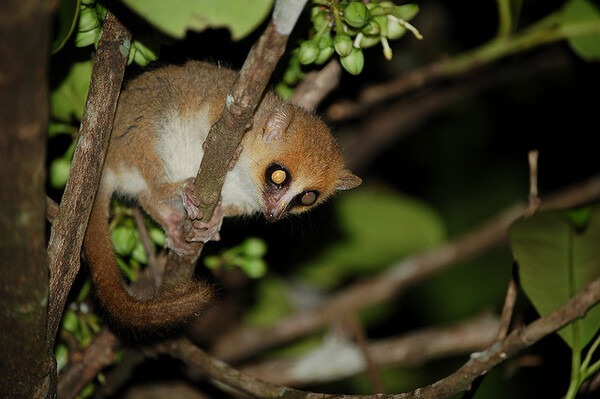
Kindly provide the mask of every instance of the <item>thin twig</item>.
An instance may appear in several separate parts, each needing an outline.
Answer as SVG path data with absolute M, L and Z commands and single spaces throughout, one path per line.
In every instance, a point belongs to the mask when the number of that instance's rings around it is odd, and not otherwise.
M 325 67 L 318 71 L 314 71 L 309 73 L 296 89 L 291 99 L 293 103 L 308 110 L 314 110 L 323 100 L 331 92 L 338 87 L 342 71 L 341 66 L 337 60 L 331 60 Z
M 420 90 L 413 93 L 407 93 L 397 98 L 390 98 L 390 105 L 381 104 L 379 108 L 370 110 L 369 118 L 352 127 L 352 135 L 347 134 L 343 136 L 346 143 L 345 148 L 349 163 L 349 167 L 354 170 L 361 170 L 382 151 L 388 148 L 390 144 L 411 133 L 416 125 L 429 118 L 437 112 L 443 110 L 465 98 L 472 97 L 491 88 L 519 79 L 525 79 L 530 76 L 565 67 L 568 62 L 567 56 L 564 52 L 553 49 L 533 56 L 526 61 L 517 65 L 512 64 L 496 66 L 492 71 L 483 71 L 463 80 L 450 82 L 442 87 L 425 86 Z M 335 116 L 328 112 L 328 116 L 334 120 Z M 356 112 L 353 117 L 358 118 L 361 114 Z
M 500 341 L 506 337 L 509 331 L 511 325 L 514 308 L 516 302 L 518 289 L 516 271 L 516 266 L 515 264 L 508 286 L 502 311 L 501 321 L 496 340 Z M 533 150 L 528 153 L 530 184 L 528 205 L 524 213 L 524 217 L 530 217 L 534 215 L 540 207 L 541 203 L 538 192 L 537 176 L 538 168 L 538 150 Z M 463 394 L 462 399 L 473 399 L 487 375 L 483 374 L 474 380 L 467 391 Z
M 99 333 L 85 350 L 80 353 L 71 354 L 71 359 L 66 369 L 61 372 L 57 388 L 57 397 L 63 399 L 75 398 L 88 383 L 96 378 L 96 377 L 104 368 L 113 364 L 115 360 L 116 352 L 120 345 L 119 339 L 111 332 L 106 328 Z
M 498 318 L 486 312 L 466 320 L 448 325 L 439 325 L 417 330 L 395 337 L 389 337 L 365 343 L 365 347 L 376 367 L 390 366 L 419 367 L 433 360 L 453 356 L 467 354 L 487 348 L 494 340 L 499 323 Z M 319 361 L 327 350 L 320 346 L 303 355 L 264 359 L 256 363 L 246 365 L 241 368 L 242 372 L 275 384 L 298 387 L 318 383 L 325 383 L 350 377 L 367 371 L 367 367 L 355 344 L 349 341 L 339 347 L 337 353 L 326 355 L 327 362 Z M 312 356 L 317 352 L 322 356 Z
M 57 202 L 50 198 L 51 197 L 46 196 L 46 218 L 48 222 L 52 224 L 58 213 L 59 205 Z
M 512 318 L 518 294 L 518 285 L 516 280 L 516 276 L 513 275 L 510 280 L 508 286 L 502 311 L 501 318 L 501 322 L 498 331 L 496 340 L 499 341 L 505 338 L 508 334 L 512 320 Z
M 154 246 L 150 237 L 145 223 L 145 219 L 140 209 L 136 207 L 133 210 L 133 217 L 138 233 L 139 231 L 140 240 L 146 254 L 147 260 L 147 265 L 152 274 L 154 285 L 157 290 L 162 284 L 163 271 L 158 266 L 157 259 Z
M 516 276 L 514 272 L 509 281 L 501 315 L 500 322 L 496 336 L 496 342 L 503 340 L 508 334 L 511 325 L 514 309 L 516 302 L 518 290 Z M 462 399 L 469 399 L 474 398 L 482 383 L 486 377 L 485 373 L 474 380 L 470 386 L 470 389 L 463 394 Z
M 383 382 L 380 373 L 380 371 L 368 345 L 367 337 L 364 326 L 359 318 L 355 314 L 348 319 L 347 323 L 348 323 L 356 341 L 358 347 L 364 358 L 366 366 L 366 372 L 373 389 L 373 392 L 378 393 L 385 393 Z
M 541 202 L 539 195 L 538 186 L 538 160 L 539 152 L 536 150 L 531 150 L 528 154 L 528 159 L 530 175 L 530 187 L 529 196 L 528 207 L 525 213 L 525 217 L 531 217 L 540 208 Z
M 600 29 L 600 25 L 596 23 L 584 24 L 567 29 L 557 29 L 556 22 L 559 10 L 546 16 L 527 29 L 489 41 L 478 47 L 456 55 L 442 59 L 399 76 L 395 79 L 375 86 L 368 87 L 361 92 L 357 101 L 334 104 L 328 111 L 329 116 L 335 120 L 355 118 L 366 113 L 376 105 L 385 101 L 447 78 L 462 76 L 482 68 L 507 56 L 528 51 L 569 38 L 595 33 Z
M 414 391 L 424 398 L 445 398 L 467 389 L 472 380 L 524 349 L 531 346 L 546 336 L 557 331 L 568 324 L 584 316 L 589 310 L 600 302 L 600 278 L 589 284 L 578 294 L 572 298 L 566 303 L 545 316 L 538 319 L 526 327 L 515 330 L 504 339 L 484 351 L 472 356 L 467 363 L 453 374 L 427 387 Z

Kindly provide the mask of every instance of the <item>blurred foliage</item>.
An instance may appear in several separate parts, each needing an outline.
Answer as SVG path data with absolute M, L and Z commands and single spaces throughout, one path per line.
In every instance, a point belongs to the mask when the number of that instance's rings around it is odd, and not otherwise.
M 540 186 L 542 194 L 598 173 L 597 150 L 588 144 L 595 131 L 596 99 L 600 84 L 597 62 L 600 58 L 599 17 L 597 4 L 588 0 L 541 0 L 452 3 L 430 0 L 404 5 L 404 22 L 413 21 L 426 40 L 386 41 L 398 34 L 389 31 L 389 15 L 371 15 L 375 2 L 365 10 L 357 1 L 312 1 L 292 38 L 295 45 L 275 80 L 291 88 L 309 71 L 333 56 L 357 58 L 341 63 L 350 73 L 360 72 L 360 77 L 344 75 L 339 90 L 326 102 L 355 97 L 368 83 L 382 82 L 444 56 L 459 60 L 474 48 L 486 50 L 475 55 L 509 56 L 504 62 L 526 66 L 528 46 L 502 54 L 496 51 L 517 38 L 543 38 L 529 46 L 542 46 L 552 33 L 563 36 L 572 52 L 565 54 L 566 44 L 557 45 L 559 56 L 567 59 L 567 64 L 532 74 L 520 74 L 476 96 L 467 95 L 434 113 L 427 114 L 410 130 L 415 133 L 395 142 L 357 173 L 368 182 L 356 191 L 340 195 L 329 206 L 303 218 L 263 228 L 236 225 L 239 231 L 224 231 L 223 236 L 241 234 L 241 238 L 205 260 L 209 265 L 229 267 L 251 264 L 249 276 L 268 275 L 254 282 L 254 299 L 244 318 L 254 324 L 265 326 L 298 309 L 302 309 L 347 284 L 373 275 L 410 254 L 430 249 L 469 230 L 499 210 L 527 196 L 527 150 L 540 149 Z M 238 1 L 137 1 L 109 2 L 62 0 L 53 44 L 52 115 L 49 168 L 51 187 L 59 190 L 64 187 L 91 76 L 93 50 L 99 36 L 106 6 L 119 8 L 124 20 L 135 26 L 128 73 L 133 76 L 160 56 L 160 64 L 192 58 L 210 59 L 238 67 L 256 36 L 252 31 L 263 22 L 273 1 L 264 0 L 242 7 Z M 513 264 L 510 250 L 505 246 L 453 267 L 415 286 L 398 300 L 365 312 L 366 327 L 371 337 L 387 336 L 425 325 L 456 320 L 488 307 L 499 311 Z M 507 380 L 508 367 L 495 369 L 482 385 L 478 398 L 542 398 L 564 394 L 568 381 L 569 355 L 550 338 L 527 353 L 545 359 L 535 370 L 513 365 L 517 373 Z M 147 261 L 130 210 L 117 204 L 113 209 L 112 234 L 121 267 L 132 280 Z M 407 371 L 391 367 L 383 371 L 385 387 L 390 391 L 410 389 L 448 375 L 464 362 L 465 358 L 452 358 Z M 85 346 L 98 323 L 79 303 L 89 301 L 85 284 L 80 297 L 65 314 L 63 332 Z M 524 288 L 536 309 L 543 313 L 567 297 L 556 295 L 553 302 L 542 309 L 525 280 L 553 284 L 543 272 L 523 270 Z M 319 387 L 331 391 L 370 392 L 370 386 L 363 376 Z M 516 316 L 527 321 L 537 316 L 524 296 L 520 296 Z M 153 223 L 147 223 L 154 247 L 160 248 L 165 236 Z M 565 217 L 550 216 L 553 229 L 575 232 Z M 337 125 L 340 136 L 357 128 L 354 120 Z M 525 247 L 522 252 L 547 264 L 547 255 Z M 259 251 L 243 239 L 250 235 L 258 237 Z M 56 348 L 61 360 L 67 357 L 65 340 Z M 317 338 L 313 336 L 293 349 L 311 347 Z M 590 340 L 595 328 L 590 326 L 583 341 Z M 592 252 L 596 236 L 586 236 Z M 532 234 L 529 227 L 521 226 L 524 236 Z M 123 4 L 134 12 L 123 12 Z M 393 49 L 393 60 L 385 60 Z
M 303 280 L 312 285 L 330 289 L 355 278 L 373 275 L 390 266 L 390 264 L 412 254 L 433 248 L 445 240 L 445 227 L 439 216 L 432 208 L 421 202 L 381 186 L 366 185 L 350 195 L 344 195 L 336 199 L 335 216 L 342 234 L 341 238 L 320 252 L 319 256 L 308 261 L 297 270 Z
M 180 39 L 184 37 L 188 30 L 201 31 L 210 28 L 217 28 L 224 27 L 231 31 L 232 38 L 236 40 L 244 37 L 251 33 L 267 16 L 273 4 L 273 0 L 255 0 L 251 2 L 241 2 L 237 0 L 222 0 L 218 1 L 208 0 L 172 0 L 168 2 L 160 0 L 122 0 L 125 4 L 153 25 L 167 34 Z
M 80 121 L 82 116 L 91 78 L 93 63 L 91 59 L 84 60 L 70 63 L 68 71 L 62 71 L 64 76 L 52 91 L 50 100 L 51 108 L 51 114 L 54 120 L 64 122 Z
M 221 268 L 228 269 L 239 267 L 249 278 L 259 278 L 264 277 L 267 272 L 267 265 L 264 259 L 263 259 L 267 251 L 267 245 L 261 238 L 251 237 L 246 239 L 238 245 L 227 249 L 223 251 L 218 255 L 212 255 L 204 257 L 204 263 L 208 268 L 215 269 Z
M 575 27 L 583 25 L 589 25 L 594 26 L 600 23 L 600 11 L 597 6 L 593 2 L 585 0 L 572 0 L 567 3 L 562 13 L 563 21 L 562 20 L 563 29 L 568 30 L 571 26 Z M 574 51 L 581 57 L 588 61 L 596 61 L 600 59 L 600 31 L 594 34 L 586 35 L 569 39 L 569 43 Z

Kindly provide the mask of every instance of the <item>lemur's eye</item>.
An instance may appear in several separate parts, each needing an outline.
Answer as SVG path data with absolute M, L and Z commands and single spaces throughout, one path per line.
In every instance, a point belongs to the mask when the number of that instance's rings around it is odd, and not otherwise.
M 271 164 L 266 171 L 266 180 L 270 183 L 278 187 L 282 187 L 288 183 L 290 179 L 290 175 L 286 168 L 280 165 L 276 164 Z
M 295 197 L 295 201 L 297 205 L 305 206 L 309 206 L 314 204 L 317 200 L 319 195 L 319 192 L 315 190 L 308 190 L 310 191 L 306 191 L 299 194 Z

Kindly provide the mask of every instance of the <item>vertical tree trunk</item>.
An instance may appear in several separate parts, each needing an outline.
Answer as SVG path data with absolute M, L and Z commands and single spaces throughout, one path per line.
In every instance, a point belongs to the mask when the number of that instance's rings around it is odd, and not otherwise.
M 54 2 L 43 0 L 1 0 L 0 5 L 0 265 L 1 270 L 0 287 L 0 398 L 40 398 L 48 395 L 51 377 L 54 373 L 50 353 L 51 348 L 47 348 L 45 335 L 48 295 L 48 271 L 45 240 L 45 154 L 48 111 L 47 98 L 47 71 L 51 13 Z

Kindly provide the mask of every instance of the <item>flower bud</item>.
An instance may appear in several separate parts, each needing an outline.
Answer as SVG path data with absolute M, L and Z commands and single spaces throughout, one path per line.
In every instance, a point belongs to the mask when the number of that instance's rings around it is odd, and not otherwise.
M 78 32 L 87 32 L 98 29 L 100 25 L 97 14 L 94 8 L 82 7 L 80 11 L 78 23 Z
M 160 44 L 156 38 L 152 37 L 145 36 L 138 40 L 134 40 L 132 43 L 132 47 L 135 47 L 137 51 L 134 55 L 134 60 L 136 64 L 141 66 L 145 66 L 151 62 L 158 59 L 158 54 L 160 51 Z
M 355 1 L 347 5 L 344 11 L 344 18 L 347 24 L 352 27 L 356 28 L 360 28 L 366 25 L 369 19 L 369 11 L 367 7 L 364 3 Z
M 334 48 L 332 47 L 326 47 L 328 48 L 321 49 L 314 63 L 320 65 L 326 62 L 331 57 L 334 52 Z
M 362 50 L 353 46 L 351 53 L 348 56 L 340 58 L 341 65 L 352 75 L 358 75 L 362 70 L 364 66 L 364 56 Z
M 352 39 L 348 35 L 341 33 L 343 34 L 338 34 L 334 37 L 333 42 L 335 50 L 341 57 L 347 56 L 351 53 L 353 45 Z
M 387 37 L 390 39 L 397 39 L 403 36 L 406 32 L 407 31 L 405 27 L 400 23 L 396 17 L 392 16 L 387 16 L 388 22 L 388 32 Z
M 363 35 L 360 39 L 359 44 L 358 42 L 358 47 L 362 48 L 362 49 L 371 47 L 376 45 L 380 43 L 380 37 L 378 36 L 365 36 Z
M 366 35 L 377 36 L 382 32 L 382 28 L 380 24 L 375 20 L 371 20 L 363 27 L 361 31 Z M 386 22 L 384 17 L 383 21 Z
M 95 29 L 97 30 L 92 30 L 84 32 L 78 32 L 75 37 L 74 43 L 76 47 L 85 47 L 94 44 L 99 36 L 101 31 L 100 29 Z
M 313 63 L 317 58 L 319 54 L 319 47 L 313 40 L 309 40 L 302 43 L 299 50 L 298 54 L 298 58 L 301 64 L 305 64 L 304 65 Z
M 329 19 L 326 13 L 327 12 L 319 11 L 312 15 L 311 19 L 313 23 L 313 25 L 316 30 L 320 30 L 325 24 L 329 24 Z M 315 10 L 315 8 L 312 9 Z
M 417 4 L 409 3 L 411 4 L 406 4 L 394 7 L 394 15 L 399 18 L 404 19 L 402 20 L 408 21 L 414 17 L 419 11 L 419 7 Z

